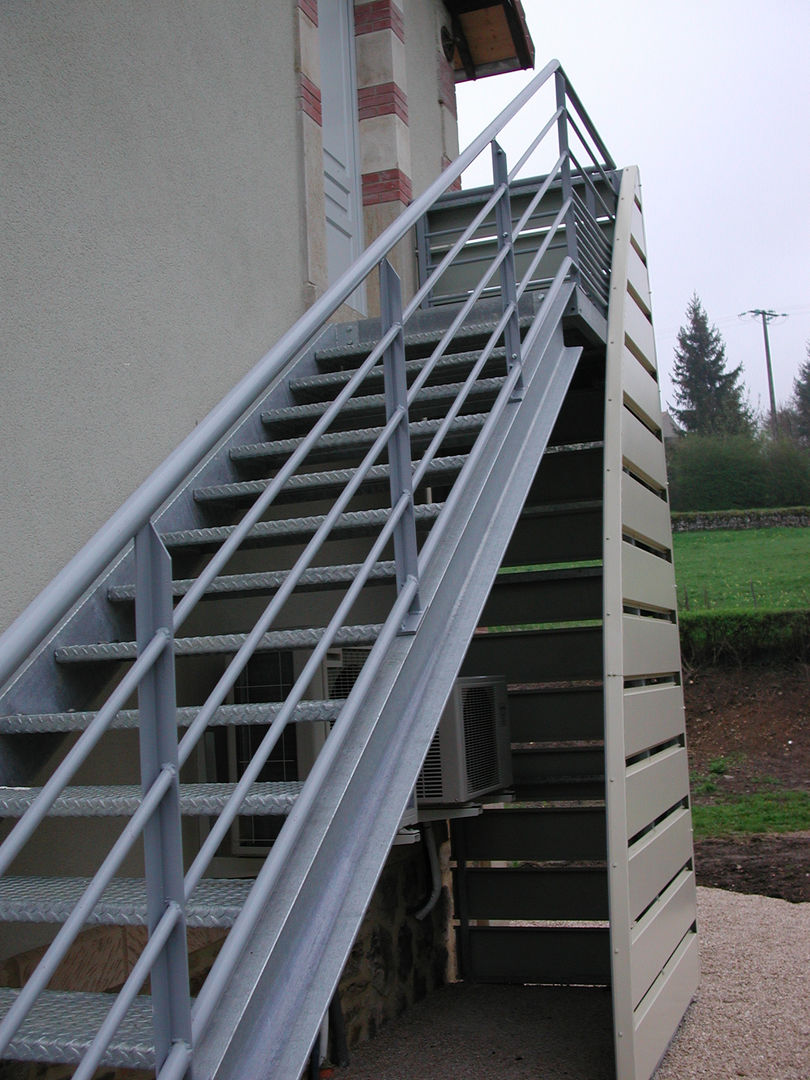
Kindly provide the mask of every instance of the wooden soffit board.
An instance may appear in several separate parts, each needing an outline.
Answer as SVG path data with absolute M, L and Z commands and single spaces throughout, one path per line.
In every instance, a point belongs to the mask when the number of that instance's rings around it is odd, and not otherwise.
M 454 68 L 456 81 L 464 81 L 505 72 L 534 67 L 535 51 L 520 0 L 444 0 L 451 17 L 453 42 L 447 42 L 447 51 Z

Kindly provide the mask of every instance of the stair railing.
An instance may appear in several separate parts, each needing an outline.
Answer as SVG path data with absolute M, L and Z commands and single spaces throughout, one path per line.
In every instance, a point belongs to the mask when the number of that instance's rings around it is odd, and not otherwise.
M 135 542 L 137 657 L 0 847 L 0 873 L 5 873 L 135 690 L 139 697 L 143 799 L 0 1025 L 0 1053 L 7 1046 L 136 841 L 144 834 L 149 940 L 74 1076 L 88 1080 L 102 1060 L 105 1049 L 148 976 L 152 985 L 156 1067 L 161 1078 L 181 1077 L 188 1067 L 195 1038 L 212 1014 L 289 853 L 391 640 L 398 634 L 416 632 L 420 616 L 419 577 L 449 518 L 441 515 L 419 553 L 413 491 L 423 480 L 501 337 L 505 342 L 507 378 L 483 426 L 486 433 L 522 393 L 522 353 L 537 333 L 537 320 L 521 343 L 518 305 L 540 263 L 555 244 L 567 249 L 542 305 L 546 306 L 572 278 L 606 305 L 605 269 L 610 250 L 602 229 L 613 219 L 613 162 L 556 60 L 542 71 L 431 186 L 364 253 L 209 414 L 0 638 L 0 685 L 23 677 L 31 656 L 45 649 L 77 602 Z M 241 418 L 258 403 L 368 275 L 379 265 L 383 329 L 377 343 L 174 607 L 169 556 L 155 528 L 162 507 Z M 389 541 L 394 540 L 397 596 L 364 668 L 193 1008 L 189 997 L 184 906 L 238 814 L 242 803 L 346 619 Z M 301 645 L 312 649 L 311 656 L 183 877 L 178 776 L 206 728 L 301 579 L 376 463 L 388 453 L 391 510 L 320 639 L 302 630 Z M 374 367 L 383 362 L 386 421 L 361 462 L 244 640 L 178 743 L 174 687 L 175 637 L 195 606 Z M 492 148 L 493 190 L 404 307 L 399 282 L 386 257 L 488 146 Z M 413 462 L 408 425 L 409 408 L 479 299 L 490 294 L 497 273 L 502 304 L 500 318 L 421 458 Z M 404 329 L 451 265 L 457 264 L 494 210 L 498 248 L 411 385 L 406 384 Z M 510 173 L 496 136 L 553 77 L 556 85 L 557 111 L 532 139 Z M 556 126 L 559 154 L 555 167 L 538 186 L 517 223 L 513 220 L 509 193 L 518 172 Z M 531 225 L 532 214 L 553 185 L 561 185 L 561 205 L 552 222 L 539 230 Z M 528 225 L 536 248 L 520 281 L 515 278 L 515 245 Z M 457 501 L 475 461 L 475 446 L 444 507 Z M 584 170 L 568 146 L 571 129 L 593 164 Z

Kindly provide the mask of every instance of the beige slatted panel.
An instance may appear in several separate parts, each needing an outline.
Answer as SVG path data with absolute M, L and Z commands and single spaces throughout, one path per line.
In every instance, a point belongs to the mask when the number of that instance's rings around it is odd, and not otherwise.
M 670 619 L 624 613 L 626 608 L 672 614 L 676 604 L 668 502 L 665 497 L 666 472 L 657 381 L 644 230 L 636 169 L 623 172 L 615 234 L 608 327 L 604 508 L 604 644 L 608 849 L 613 1009 L 618 1080 L 649 1080 L 696 989 L 698 974 L 694 878 L 677 624 Z M 639 541 L 661 554 L 657 556 L 635 545 Z

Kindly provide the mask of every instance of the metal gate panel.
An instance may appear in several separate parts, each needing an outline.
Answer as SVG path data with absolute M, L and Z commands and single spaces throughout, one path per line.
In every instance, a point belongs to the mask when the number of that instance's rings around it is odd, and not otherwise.
M 657 396 L 655 347 L 651 321 L 645 240 L 637 171 L 631 168 L 622 174 L 610 286 L 605 433 L 603 584 L 604 592 L 605 751 L 609 898 L 615 1054 L 618 1080 L 649 1080 L 697 987 L 698 970 L 693 863 L 677 623 L 673 620 L 676 606 L 664 447 L 660 435 L 662 418 Z M 662 612 L 664 618 L 627 613 L 628 608 Z M 636 540 L 662 554 L 659 558 L 628 543 Z

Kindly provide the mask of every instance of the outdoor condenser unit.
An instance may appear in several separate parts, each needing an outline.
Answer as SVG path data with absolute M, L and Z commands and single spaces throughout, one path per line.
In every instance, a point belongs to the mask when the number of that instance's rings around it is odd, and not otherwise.
M 417 806 L 443 805 L 473 801 L 485 795 L 511 786 L 512 780 L 510 734 L 505 680 L 500 677 L 464 677 L 457 679 L 444 710 L 416 784 Z

